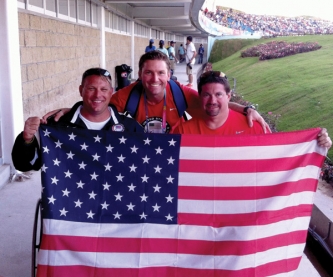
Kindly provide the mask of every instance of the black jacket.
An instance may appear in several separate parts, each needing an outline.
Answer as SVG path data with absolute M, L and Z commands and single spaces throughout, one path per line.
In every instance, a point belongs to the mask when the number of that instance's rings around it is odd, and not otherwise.
M 12 160 L 15 168 L 20 171 L 38 170 L 41 168 L 40 149 L 38 141 L 35 137 L 32 143 L 28 144 L 24 141 L 22 131 L 16 138 L 12 151 Z M 136 121 L 123 115 L 119 114 L 114 106 L 110 105 L 118 121 L 118 124 L 116 124 L 111 117 L 102 130 L 109 130 L 113 131 L 113 126 L 117 126 L 121 125 L 124 127 L 124 131 L 129 132 L 144 132 L 143 127 Z M 80 105 L 82 105 L 82 101 L 76 103 L 69 112 L 62 116 L 58 122 L 55 122 L 52 117 L 48 122 L 48 125 L 55 125 L 67 127 L 76 127 L 74 128 L 88 129 L 84 123 L 79 116 L 74 117 L 77 110 Z M 70 122 L 75 119 L 74 123 Z

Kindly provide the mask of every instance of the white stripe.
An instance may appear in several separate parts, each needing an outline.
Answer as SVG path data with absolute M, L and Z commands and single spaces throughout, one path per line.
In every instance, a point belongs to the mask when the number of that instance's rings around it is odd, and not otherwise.
M 312 140 L 314 141 L 300 143 L 289 145 L 256 146 L 230 147 L 181 147 L 180 152 L 180 159 L 191 160 L 239 160 L 240 158 L 243 160 L 250 160 L 271 159 L 287 157 L 292 157 L 305 154 L 310 153 L 316 152 L 324 156 L 325 156 L 326 151 L 325 147 L 319 147 L 316 140 Z
M 263 211 L 276 211 L 281 209 L 296 206 L 294 205 L 311 204 L 312 206 L 313 200 L 314 192 L 302 192 L 298 193 L 294 193 L 290 195 L 286 196 L 278 196 L 264 199 L 246 200 L 190 200 L 178 199 L 178 212 L 181 213 L 204 214 L 230 214 L 253 213 Z
M 213 187 L 241 187 L 254 186 L 254 184 L 257 186 L 271 186 L 279 184 L 286 182 L 291 182 L 300 180 L 308 178 L 314 179 L 318 179 L 321 170 L 318 166 L 311 166 L 302 167 L 291 170 L 285 171 L 273 172 L 241 173 L 206 173 L 184 172 L 179 172 L 179 186 L 196 186 L 200 187 L 204 186 L 211 187 L 213 183 Z
M 176 225 L 148 224 L 108 224 L 86 223 L 46 219 L 43 220 L 43 230 L 44 234 L 53 235 L 96 237 L 143 238 L 157 238 L 176 239 L 193 240 L 216 241 L 228 241 L 231 239 L 237 241 L 247 241 L 264 238 L 286 233 L 297 231 L 307 230 L 311 216 L 285 220 L 275 223 L 258 226 L 238 226 L 234 227 L 230 226 L 216 228 L 209 226 Z
M 67 251 L 53 251 L 39 250 L 39 256 L 38 263 L 42 265 L 60 266 L 69 265 L 83 265 L 101 268 L 139 268 L 165 266 L 185 268 L 210 269 L 216 269 L 239 270 L 253 267 L 263 265 L 267 263 L 298 257 L 302 256 L 305 244 L 296 244 L 272 249 L 262 252 L 258 252 L 254 254 L 239 256 L 234 256 L 230 255 L 226 256 L 206 255 L 181 254 L 171 253 L 110 253 L 81 252 Z

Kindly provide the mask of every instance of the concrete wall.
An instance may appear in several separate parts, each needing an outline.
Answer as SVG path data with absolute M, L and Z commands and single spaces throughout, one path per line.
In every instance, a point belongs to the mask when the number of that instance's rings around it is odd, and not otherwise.
M 21 61 L 22 91 L 24 120 L 31 116 L 42 116 L 48 112 L 63 107 L 69 107 L 80 99 L 78 88 L 80 84 L 82 74 L 87 68 L 100 66 L 101 44 L 101 34 L 99 29 L 52 18 L 42 15 L 29 13 L 23 10 L 18 12 L 19 24 L 20 48 Z M 110 71 L 115 88 L 115 66 L 125 64 L 132 66 L 133 72 L 131 78 L 137 78 L 139 60 L 149 42 L 149 38 L 134 37 L 134 60 L 132 65 L 132 54 L 131 49 L 132 43 L 131 36 L 124 34 L 105 32 L 105 68 Z M 177 57 L 180 43 L 176 42 L 176 53 Z M 155 45 L 158 46 L 158 40 L 155 40 Z M 196 43 L 197 50 L 200 43 Z
M 99 66 L 100 56 L 100 33 L 98 29 L 79 25 L 50 18 L 23 12 L 19 12 L 19 28 L 20 44 L 22 87 L 23 106 L 25 119 L 31 116 L 42 116 L 47 112 L 60 107 L 69 107 L 75 102 L 80 99 L 79 95 L 78 88 L 82 74 L 87 68 Z
M 111 72 L 114 87 L 115 85 L 115 66 L 119 65 L 124 64 L 131 66 L 131 37 L 127 35 L 123 35 L 112 33 L 107 32 L 105 35 L 106 53 L 106 69 Z

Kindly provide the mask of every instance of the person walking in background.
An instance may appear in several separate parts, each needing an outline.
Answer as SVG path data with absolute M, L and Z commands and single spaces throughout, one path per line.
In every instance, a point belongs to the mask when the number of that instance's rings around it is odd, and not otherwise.
M 198 50 L 199 57 L 198 64 L 202 64 L 203 62 L 204 48 L 202 44 L 200 44 L 200 46 Z
M 154 40 L 152 39 L 149 40 L 149 44 L 150 45 L 146 46 L 145 53 L 156 50 L 156 47 L 152 44 L 154 44 Z
M 174 45 L 175 47 L 175 43 L 176 42 L 172 41 L 170 42 L 170 46 L 168 50 L 169 57 L 171 70 L 171 76 L 172 76 L 175 70 L 175 62 L 178 63 L 178 59 L 177 59 L 175 54 L 175 50 Z
M 181 44 L 178 50 L 179 58 L 179 62 L 182 63 L 185 59 L 185 50 L 183 46 L 183 44 Z
M 192 87 L 193 85 L 192 86 L 193 81 L 193 77 L 192 68 L 195 63 L 195 58 L 197 54 L 196 49 L 192 41 L 192 36 L 188 36 L 187 38 L 186 47 L 186 65 L 187 63 L 186 70 L 186 75 L 187 73 L 189 80 L 188 78 L 189 83 L 185 86 Z
M 164 48 L 164 40 L 160 40 L 159 43 L 159 48 L 155 49 L 163 53 L 169 57 L 168 50 Z

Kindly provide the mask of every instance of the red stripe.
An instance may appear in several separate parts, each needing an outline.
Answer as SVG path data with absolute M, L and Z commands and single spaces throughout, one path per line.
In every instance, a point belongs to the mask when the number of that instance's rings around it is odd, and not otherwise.
M 312 129 L 298 131 L 288 132 L 280 132 L 272 134 L 254 135 L 219 135 L 221 136 L 213 135 L 181 135 L 181 147 L 239 147 L 240 145 L 245 146 L 264 146 L 285 145 L 298 143 L 303 142 L 308 142 L 316 139 L 320 131 L 320 128 L 316 128 Z
M 97 268 L 85 266 L 48 266 L 38 265 L 37 277 L 83 277 L 106 277 L 115 276 L 138 277 L 180 277 L 178 276 L 195 277 L 201 276 L 210 277 L 263 277 L 281 273 L 284 273 L 296 270 L 300 262 L 301 257 L 293 258 L 270 263 L 253 268 L 248 268 L 236 271 L 226 270 L 220 270 L 178 268 L 166 267 L 153 267 L 136 269 L 122 268 Z
M 295 244 L 304 243 L 307 235 L 307 230 L 302 230 L 260 239 L 248 241 L 213 241 L 174 239 L 148 238 L 106 238 L 67 236 L 44 235 L 41 248 L 45 250 L 66 250 L 84 252 L 109 253 L 173 253 L 182 254 L 205 255 L 246 255 L 264 251 L 274 248 Z
M 318 181 L 317 179 L 305 179 L 295 182 L 287 182 L 282 184 L 271 186 L 265 186 L 259 187 L 255 186 L 247 187 L 203 187 L 181 186 L 178 187 L 178 199 L 195 200 L 252 200 L 261 199 L 279 196 L 286 196 L 295 193 L 308 191 L 315 192 L 317 187 Z
M 304 155 L 286 158 L 282 158 L 257 160 L 185 160 L 183 159 L 179 161 L 179 171 L 182 172 L 209 173 L 235 173 L 270 172 L 290 170 L 300 167 L 304 167 L 308 165 L 314 165 L 320 167 L 323 161 L 323 156 L 317 153 L 311 153 Z
M 178 213 L 178 224 L 190 225 L 209 226 L 215 227 L 236 226 L 242 226 L 263 225 L 275 223 L 284 220 L 292 219 L 305 216 L 310 216 L 312 211 L 312 204 L 306 204 L 290 207 L 275 211 L 264 211 L 251 213 L 237 214 L 198 214 Z

